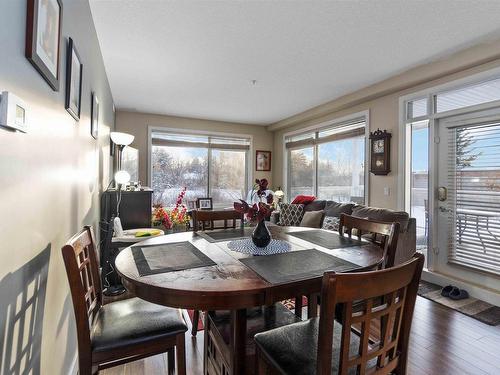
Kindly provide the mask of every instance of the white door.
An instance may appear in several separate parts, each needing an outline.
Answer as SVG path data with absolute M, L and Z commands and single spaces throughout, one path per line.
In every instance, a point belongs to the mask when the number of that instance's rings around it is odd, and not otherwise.
M 436 271 L 459 277 L 467 281 L 482 282 L 481 274 L 487 273 L 500 274 L 500 111 L 496 109 L 437 120 L 436 164 L 438 168 L 435 196 L 436 232 L 438 249 L 438 256 L 434 265 Z

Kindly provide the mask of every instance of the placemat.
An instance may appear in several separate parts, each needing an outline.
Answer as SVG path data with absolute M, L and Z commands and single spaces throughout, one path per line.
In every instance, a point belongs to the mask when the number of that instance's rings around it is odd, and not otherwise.
M 281 240 L 272 239 L 270 243 L 265 247 L 257 247 L 253 242 L 251 238 L 247 238 L 243 239 L 228 242 L 228 248 L 234 251 L 254 255 L 268 255 L 288 252 L 291 250 L 291 246 L 288 242 Z
M 216 265 L 212 260 L 198 249 L 191 242 L 183 241 L 185 242 L 168 243 L 164 244 L 141 246 L 136 246 L 132 247 L 132 253 L 140 276 L 183 270 Z
M 315 230 L 292 232 L 287 232 L 286 234 L 302 239 L 315 244 L 329 249 L 333 249 L 349 247 L 366 245 L 367 243 L 359 240 L 341 236 L 339 234 L 317 229 L 319 230 Z
M 254 228 L 248 227 L 244 228 L 233 228 L 220 230 L 208 231 L 204 232 L 204 231 L 197 232 L 197 236 L 198 235 L 202 237 L 208 241 L 212 243 L 217 242 L 228 241 L 248 237 L 252 235 Z
M 345 272 L 359 268 L 360 266 L 337 257 L 325 253 L 315 249 L 302 250 L 268 256 L 240 259 L 240 261 L 250 268 L 264 279 L 273 284 L 281 283 L 322 276 L 325 271 Z

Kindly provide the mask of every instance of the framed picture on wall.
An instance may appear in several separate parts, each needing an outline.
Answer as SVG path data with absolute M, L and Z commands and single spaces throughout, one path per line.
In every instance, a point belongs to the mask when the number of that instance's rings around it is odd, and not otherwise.
M 99 101 L 94 91 L 92 94 L 91 115 L 91 134 L 94 139 L 98 139 L 98 134 L 99 112 Z
M 271 151 L 267 151 L 257 150 L 256 153 L 256 171 L 271 171 Z
M 62 5 L 60 0 L 27 0 L 27 7 L 26 37 L 25 44 L 25 56 L 46 81 L 54 91 L 59 91 L 60 69 L 59 63 L 62 22 Z
M 81 108 L 82 74 L 83 74 L 83 65 L 73 42 L 72 38 L 69 38 L 66 69 L 67 69 L 66 86 L 66 99 L 65 108 L 77 122 L 80 118 Z

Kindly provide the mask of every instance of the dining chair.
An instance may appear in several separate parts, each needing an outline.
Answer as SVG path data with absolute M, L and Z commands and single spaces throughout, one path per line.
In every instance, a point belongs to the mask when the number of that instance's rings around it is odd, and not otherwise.
M 193 229 L 195 233 L 199 230 L 228 229 L 231 228 L 236 228 L 238 225 L 237 221 L 239 220 L 239 226 L 243 227 L 243 214 L 234 210 L 192 210 Z M 217 225 L 217 222 L 223 222 L 223 225 Z
M 178 374 L 185 374 L 185 334 L 187 328 L 180 310 L 150 303 L 136 297 L 102 305 L 102 290 L 93 231 L 88 225 L 83 230 L 74 236 L 63 246 L 62 251 L 71 293 L 76 322 L 78 345 L 79 375 L 96 374 L 100 370 L 161 353 L 168 352 L 168 374 L 175 374 L 174 348 L 176 353 Z
M 193 227 L 193 231 L 196 232 L 199 230 L 228 229 L 239 227 L 243 227 L 244 222 L 243 219 L 243 214 L 234 210 L 193 210 L 192 213 Z M 194 310 L 193 314 L 191 335 L 196 337 L 200 318 L 200 310 Z M 224 225 L 217 225 L 216 222 L 220 222 L 223 221 Z M 237 222 L 239 219 L 239 226 Z
M 355 235 L 360 239 L 364 236 L 368 236 L 370 241 L 377 244 L 384 249 L 384 261 L 381 266 L 385 268 L 394 266 L 399 233 L 400 231 L 400 225 L 397 221 L 393 223 L 377 221 L 355 217 L 345 214 L 341 214 L 339 224 L 339 234 L 342 236 L 346 235 L 351 238 L 355 229 Z
M 395 373 L 401 375 L 406 373 L 409 337 L 416 297 L 424 261 L 423 254 L 416 254 L 412 259 L 401 265 L 386 269 L 366 272 L 337 274 L 333 272 L 326 272 L 322 278 L 321 305 L 320 316 L 255 335 L 258 374 L 292 374 L 296 375 L 315 374 L 321 375 L 332 374 L 358 374 L 373 373 L 380 375 Z M 368 339 L 371 325 L 375 319 L 383 322 L 380 339 L 377 343 L 371 343 Z M 338 303 L 342 305 L 345 318 L 342 325 L 335 320 L 336 308 Z M 350 329 L 355 323 L 361 326 L 361 336 L 355 335 Z M 353 305 L 362 300 L 364 307 L 361 311 L 353 312 Z

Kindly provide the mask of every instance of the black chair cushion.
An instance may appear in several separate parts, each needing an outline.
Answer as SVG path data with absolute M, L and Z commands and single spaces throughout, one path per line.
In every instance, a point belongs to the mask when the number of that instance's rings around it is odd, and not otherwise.
M 265 353 L 267 357 L 278 371 L 283 374 L 304 375 L 311 375 L 316 374 L 318 341 L 319 318 L 313 318 L 306 321 L 292 324 L 255 335 L 255 341 L 261 351 Z M 332 365 L 332 374 L 337 374 L 339 361 L 342 325 L 338 324 L 334 324 L 334 337 Z M 350 356 L 354 356 L 359 351 L 359 337 L 352 333 L 351 334 Z M 376 365 L 376 357 L 370 362 L 368 367 Z M 356 374 L 356 368 L 354 366 L 348 373 Z
M 93 351 L 105 351 L 118 349 L 130 345 L 145 343 L 153 339 L 157 339 L 171 337 L 187 331 L 187 327 L 179 309 L 166 307 L 147 302 L 139 298 L 132 298 L 103 305 L 97 315 L 91 333 L 91 342 Z

